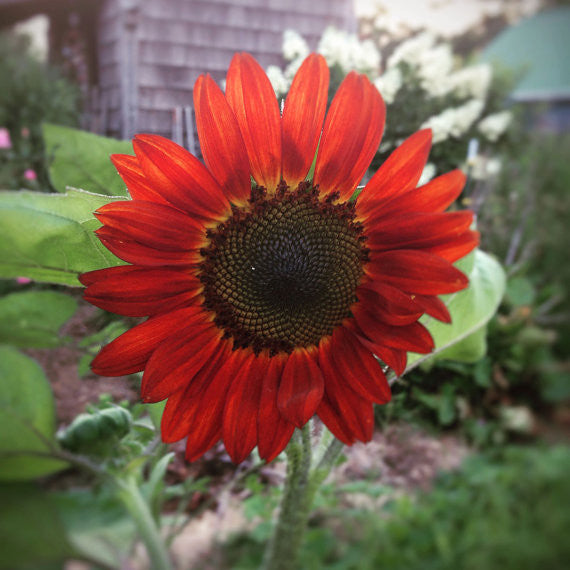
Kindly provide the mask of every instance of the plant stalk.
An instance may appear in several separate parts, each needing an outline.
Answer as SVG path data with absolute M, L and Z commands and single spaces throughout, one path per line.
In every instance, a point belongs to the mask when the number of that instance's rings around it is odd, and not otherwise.
M 315 469 L 311 470 L 312 455 L 310 431 L 309 423 L 299 432 L 297 431 L 286 449 L 286 453 L 288 461 L 287 472 L 278 520 L 272 537 L 267 546 L 261 570 L 296 570 L 300 569 L 299 558 L 300 550 L 315 495 L 321 484 L 327 476 L 343 448 L 343 444 L 337 440 L 333 439 Z
M 138 530 L 141 539 L 145 545 L 151 564 L 152 570 L 172 570 L 172 565 L 158 526 L 152 515 L 150 508 L 141 493 L 135 477 L 133 476 L 127 476 L 127 478 L 117 480 L 118 488 L 118 495 L 134 520 Z

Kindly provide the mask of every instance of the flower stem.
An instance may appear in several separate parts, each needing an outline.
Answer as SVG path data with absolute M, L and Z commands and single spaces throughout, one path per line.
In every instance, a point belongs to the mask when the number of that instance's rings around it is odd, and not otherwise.
M 310 428 L 308 423 L 300 433 L 296 432 L 293 438 L 286 449 L 288 461 L 286 478 L 279 516 L 273 535 L 267 547 L 262 566 L 262 570 L 298 570 L 300 549 L 315 495 L 321 484 L 329 473 L 344 445 L 334 438 L 315 469 L 311 471 L 312 452 L 311 447 Z
M 140 535 L 141 539 L 145 545 L 151 564 L 152 570 L 172 570 L 172 566 L 164 542 L 161 537 L 159 529 L 147 503 L 141 493 L 135 477 L 133 476 L 116 480 L 118 487 L 118 495 L 134 520 Z

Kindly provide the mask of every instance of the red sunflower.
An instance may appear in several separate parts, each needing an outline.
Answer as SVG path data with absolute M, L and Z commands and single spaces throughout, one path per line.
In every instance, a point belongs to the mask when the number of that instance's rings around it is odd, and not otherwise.
M 241 462 L 257 444 L 260 456 L 269 462 L 284 449 L 296 427 L 302 427 L 315 413 L 344 444 L 370 440 L 373 428 L 373 403 L 387 403 L 391 397 L 382 362 L 400 375 L 406 367 L 406 352 L 429 353 L 434 347 L 431 336 L 418 319 L 425 313 L 447 323 L 451 316 L 437 295 L 456 292 L 468 286 L 468 279 L 451 264 L 477 246 L 478 234 L 470 230 L 471 212 L 442 213 L 456 199 L 464 184 L 464 174 L 454 170 L 416 189 L 431 143 L 430 130 L 419 131 L 404 142 L 372 177 L 356 201 L 350 200 L 379 146 L 386 112 L 382 97 L 365 76 L 352 72 L 343 81 L 326 114 L 329 72 L 322 56 L 309 55 L 295 77 L 282 113 L 269 81 L 259 64 L 248 54 L 237 54 L 230 64 L 225 95 L 209 76 L 201 76 L 195 85 L 194 98 L 198 133 L 205 165 L 174 142 L 152 135 L 138 135 L 133 141 L 135 156 L 116 155 L 112 158 L 133 199 L 107 204 L 95 213 L 103 225 L 96 233 L 105 246 L 128 264 L 82 274 L 86 300 L 102 308 L 122 315 L 149 318 L 104 347 L 92 363 L 94 372 L 111 377 L 144 371 L 141 389 L 144 402 L 167 401 L 162 420 L 162 440 L 170 443 L 187 437 L 187 459 L 193 461 L 222 439 L 233 462 Z M 306 179 L 318 148 L 313 179 Z

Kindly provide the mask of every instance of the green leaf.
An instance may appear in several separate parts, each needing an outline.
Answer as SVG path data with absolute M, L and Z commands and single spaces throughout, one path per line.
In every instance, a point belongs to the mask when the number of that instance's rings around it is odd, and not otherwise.
M 20 347 L 49 348 L 57 346 L 61 343 L 58 332 L 61 327 L 75 312 L 77 308 L 77 301 L 68 295 L 52 291 L 25 291 L 8 294 L 0 299 L 0 343 L 9 344 Z
M 101 489 L 69 490 L 64 493 L 54 493 L 51 497 L 57 508 L 70 542 L 78 552 L 94 561 L 99 561 L 107 567 L 114 568 L 121 568 L 121 561 L 127 559 L 135 537 L 136 532 L 133 519 L 128 516 L 122 504 L 105 487 Z
M 66 127 L 50 124 L 43 124 L 43 132 L 47 156 L 50 161 L 49 172 L 52 184 L 60 192 L 65 192 L 68 187 L 82 188 L 95 193 L 112 196 L 127 195 L 126 187 L 109 158 L 111 154 L 134 154 L 131 141 L 121 141 Z
M 78 273 L 121 264 L 123 263 L 105 248 L 93 233 L 100 225 L 93 215 L 94 211 L 105 204 L 122 198 L 112 198 L 73 189 L 63 195 L 24 191 L 10 192 L 0 192 L 0 277 L 11 278 L 23 276 L 39 281 L 78 286 Z
M 439 360 L 445 359 L 471 363 L 476 362 L 485 356 L 487 349 L 487 327 L 483 326 L 462 340 L 452 345 L 438 353 L 436 359 Z
M 43 457 L 37 454 L 48 454 L 56 445 L 54 436 L 55 428 L 55 411 L 53 395 L 49 384 L 41 368 L 35 361 L 9 346 L 0 346 L 0 480 L 26 480 L 52 473 L 67 467 L 66 463 L 49 457 Z
M 431 333 L 435 342 L 435 349 L 431 354 L 425 355 L 409 353 L 406 372 L 428 359 L 436 357 L 455 358 L 460 358 L 461 354 L 458 350 L 455 354 L 449 349 L 474 334 L 481 331 L 489 320 L 496 312 L 505 290 L 505 275 L 501 266 L 494 258 L 478 249 L 473 254 L 461 260 L 457 265 L 460 269 L 468 274 L 470 283 L 468 288 L 455 294 L 441 296 L 452 316 L 452 324 L 443 323 L 425 315 L 421 320 Z M 468 362 L 472 360 L 475 353 L 470 349 L 467 354 Z M 482 336 L 476 336 L 468 342 L 480 343 Z
M 73 557 L 75 553 L 68 541 L 56 508 L 45 491 L 30 483 L 0 484 L 0 544 L 2 544 L 2 553 L 0 557 L 0 569 L 12 570 L 38 568 L 43 564 L 58 562 L 63 563 L 65 559 Z

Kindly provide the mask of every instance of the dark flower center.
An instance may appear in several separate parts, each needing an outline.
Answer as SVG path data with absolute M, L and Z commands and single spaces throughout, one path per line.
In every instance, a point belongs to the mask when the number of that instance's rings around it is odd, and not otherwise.
M 216 314 L 215 322 L 234 342 L 234 348 L 250 346 L 257 352 L 267 348 L 274 353 L 318 344 L 321 338 L 330 334 L 350 313 L 350 307 L 356 300 L 355 292 L 363 273 L 362 267 L 367 257 L 361 226 L 354 221 L 354 209 L 351 203 L 333 204 L 334 197 L 321 201 L 317 189 L 304 182 L 291 192 L 283 182 L 273 197 L 266 197 L 264 188 L 253 188 L 249 209 L 235 209 L 231 218 L 208 233 L 211 244 L 200 252 L 205 259 L 200 268 L 200 278 L 204 285 L 204 306 Z

